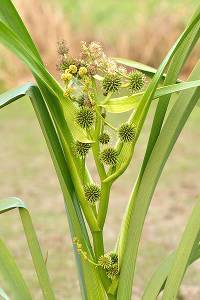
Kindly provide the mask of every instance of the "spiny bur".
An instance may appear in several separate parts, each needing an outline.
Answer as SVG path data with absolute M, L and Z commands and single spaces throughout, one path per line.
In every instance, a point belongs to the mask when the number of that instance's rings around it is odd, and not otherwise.
M 119 127 L 118 132 L 118 134 L 121 141 L 125 143 L 129 142 L 133 142 L 135 138 L 136 132 L 136 126 L 131 124 L 125 123 L 124 123 Z
M 105 164 L 106 165 L 108 165 L 113 166 L 117 164 L 118 157 L 118 153 L 115 149 L 111 147 L 106 147 L 108 148 L 103 149 L 100 154 L 100 158 L 101 162 Z
M 85 158 L 89 151 L 91 147 L 91 144 L 87 143 L 83 143 L 79 141 L 76 141 L 73 145 L 73 151 L 76 157 Z
M 136 93 L 141 91 L 145 84 L 145 76 L 142 72 L 138 71 L 134 71 L 129 74 L 129 88 L 132 93 Z
M 107 133 L 106 132 L 102 133 L 99 137 L 99 142 L 104 145 L 109 143 L 110 141 L 110 135 Z
M 92 127 L 94 123 L 95 117 L 95 115 L 94 110 L 91 109 L 87 107 L 81 107 L 76 114 L 75 119 L 77 124 L 81 127 L 85 129 L 88 129 Z
M 89 184 L 84 186 L 84 190 L 85 196 L 87 200 L 91 205 L 95 205 L 95 204 L 100 198 L 101 192 L 99 186 L 95 184 Z
M 112 92 L 113 93 L 118 91 L 121 85 L 121 77 L 117 74 L 107 74 L 104 78 L 102 83 L 104 94 L 105 95 L 106 95 L 110 92 Z

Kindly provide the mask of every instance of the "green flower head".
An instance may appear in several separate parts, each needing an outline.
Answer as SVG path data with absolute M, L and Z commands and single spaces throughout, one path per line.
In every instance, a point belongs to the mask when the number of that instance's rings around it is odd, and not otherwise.
M 104 145 L 104 144 L 108 144 L 110 140 L 110 137 L 108 133 L 102 133 L 99 137 L 99 142 Z
M 136 93 L 141 91 L 145 84 L 145 78 L 146 78 L 144 74 L 142 72 L 138 71 L 133 71 L 133 72 L 129 74 L 129 88 L 132 93 Z
M 119 274 L 119 272 L 118 263 L 114 263 L 116 264 L 112 264 L 110 268 L 108 269 L 106 273 L 108 278 L 112 279 L 112 280 L 116 278 Z
M 89 184 L 85 186 L 84 187 L 85 196 L 88 202 L 92 205 L 93 205 L 99 200 L 101 192 L 99 186 L 98 186 L 94 184 Z
M 107 270 L 110 268 L 111 268 L 112 264 L 112 263 L 111 259 L 109 255 L 103 255 L 99 257 L 98 261 L 98 265 L 104 269 Z
M 104 94 L 106 95 L 110 92 L 114 92 L 113 93 L 118 91 L 121 85 L 121 77 L 117 74 L 107 74 L 104 78 L 102 83 L 103 87 Z
M 95 117 L 95 115 L 94 110 L 91 109 L 87 107 L 81 107 L 77 113 L 75 117 L 76 123 L 81 127 L 85 129 L 87 129 L 91 128 L 94 123 Z
M 125 142 L 130 142 L 134 141 L 136 133 L 136 127 L 135 125 L 127 124 L 129 123 L 125 123 L 123 124 L 119 127 L 118 134 L 121 141 L 127 143 Z
M 112 147 L 108 147 L 104 149 L 103 149 L 100 154 L 100 159 L 104 164 L 113 166 L 117 164 L 118 156 L 118 155 L 117 151 L 113 148 Z
M 75 156 L 82 158 L 82 159 L 85 158 L 89 151 L 91 147 L 91 144 L 87 143 L 83 143 L 79 141 L 76 141 L 73 146 L 73 149 Z

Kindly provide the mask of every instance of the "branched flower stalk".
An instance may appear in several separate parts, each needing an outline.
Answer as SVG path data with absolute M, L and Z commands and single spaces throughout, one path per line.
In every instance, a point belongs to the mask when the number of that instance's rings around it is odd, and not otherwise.
M 138 250 L 146 215 L 155 189 L 165 164 L 175 143 L 189 116 L 200 98 L 200 62 L 197 63 L 187 81 L 179 81 L 179 75 L 190 53 L 198 41 L 200 34 L 200 8 L 198 8 L 188 25 L 169 51 L 157 70 L 137 62 L 124 59 L 112 59 L 106 55 L 100 43 L 96 42 L 81 42 L 79 56 L 74 58 L 64 41 L 58 42 L 58 53 L 59 59 L 57 67 L 60 72 L 61 83 L 56 81 L 47 70 L 27 30 L 10 0 L 5 0 L 0 2 L 0 41 L 20 58 L 31 71 L 37 84 L 27 84 L 13 91 L 0 95 L 0 109 L 27 94 L 30 99 L 43 132 L 62 189 L 79 275 L 82 299 L 87 300 L 131 300 L 134 276 Z M 199 200 L 188 222 L 180 242 L 175 250 L 163 262 L 150 280 L 143 293 L 142 300 L 156 300 L 163 289 L 163 300 L 176 299 L 182 280 L 189 265 L 200 257 L 199 237 L 200 227 L 199 217 L 200 207 Z M 107 249 L 104 238 L 105 222 L 109 212 L 110 194 L 114 184 L 127 169 L 134 158 L 134 151 L 153 101 L 158 103 L 156 109 L 143 162 L 128 203 L 114 249 Z M 19 198 L 7 198 L 0 201 L 0 214 L 13 209 L 19 209 L 21 219 L 44 300 L 54 300 L 56 297 L 31 219 L 28 209 Z M 31 294 L 17 264 L 4 243 L 0 238 L 0 271 L 6 280 L 14 299 L 32 300 Z M 118 114 L 130 111 L 130 117 L 116 128 L 110 120 L 110 113 Z M 99 180 L 95 181 L 88 167 L 88 159 L 94 159 Z M 176 101 L 168 112 L 168 106 L 172 93 L 179 93 Z M 7 299 L 6 293 L 0 289 L 0 297 Z
M 125 144 L 134 144 L 137 129 L 137 125 L 126 122 L 120 125 L 112 134 L 112 141 L 110 135 L 107 131 L 113 128 L 111 124 L 108 127 L 107 117 L 102 108 L 100 103 L 104 103 L 110 96 L 124 92 L 140 92 L 144 89 L 146 81 L 145 76 L 142 72 L 130 70 L 129 73 L 126 68 L 119 65 L 105 54 L 100 44 L 96 42 L 92 42 L 88 44 L 85 42 L 81 42 L 81 49 L 79 58 L 72 57 L 69 50 L 63 40 L 58 46 L 59 61 L 58 68 L 61 72 L 61 77 L 64 87 L 64 96 L 71 100 L 77 109 L 74 120 L 80 127 L 85 129 L 92 140 L 91 144 L 74 141 L 74 160 L 77 156 L 84 161 L 84 166 L 82 170 L 84 174 L 89 173 L 85 164 L 85 159 L 91 146 L 94 159 L 99 176 L 99 183 L 100 187 L 93 183 L 91 176 L 82 180 L 85 196 L 89 206 L 92 206 L 95 215 L 99 230 L 92 230 L 94 252 L 95 250 L 96 261 L 102 261 L 107 258 L 104 252 L 103 230 L 108 208 L 110 193 L 114 179 L 110 182 L 105 182 L 110 175 L 115 173 L 119 170 L 121 157 L 120 150 L 113 146 L 119 138 L 121 147 Z M 117 260 L 114 265 L 110 266 L 104 274 L 109 280 L 118 277 L 120 272 Z M 127 156 L 123 163 L 128 159 L 127 168 L 130 160 Z

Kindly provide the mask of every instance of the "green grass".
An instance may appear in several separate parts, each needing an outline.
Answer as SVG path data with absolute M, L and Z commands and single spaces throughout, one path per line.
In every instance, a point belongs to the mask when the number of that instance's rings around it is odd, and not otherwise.
M 0 159 L 1 163 L 0 176 L 0 197 L 15 196 L 21 197 L 29 206 L 33 219 L 44 253 L 48 253 L 48 265 L 55 289 L 59 300 L 64 299 L 80 300 L 76 271 L 65 213 L 63 201 L 60 190 L 46 146 L 31 106 L 27 98 L 15 103 L 1 111 L 0 126 L 1 130 L 0 137 Z M 164 255 L 174 248 L 183 229 L 185 222 L 191 211 L 195 197 L 199 191 L 199 180 L 200 150 L 197 144 L 199 136 L 199 108 L 196 108 L 192 114 L 189 121 L 178 142 L 167 165 L 156 193 L 145 225 L 137 269 L 136 284 L 139 294 L 146 281 Z M 122 216 L 122 211 L 125 207 L 127 195 L 135 178 L 144 150 L 143 144 L 147 137 L 145 131 L 136 149 L 136 158 L 129 171 L 124 174 L 115 188 L 111 196 L 110 209 L 111 213 L 108 218 L 105 231 L 107 232 L 106 240 L 107 250 L 111 249 L 116 238 Z M 11 212 L 0 216 L 0 233 L 8 243 L 21 267 L 34 293 L 34 299 L 41 299 L 41 295 L 37 293 L 37 283 L 21 226 L 17 212 Z M 198 264 L 188 272 L 183 290 L 186 286 L 193 287 L 198 286 Z M 197 290 L 197 296 L 194 295 L 192 299 L 199 299 L 200 290 Z M 146 130 L 150 125 L 150 119 L 146 124 Z M 177 230 L 173 231 L 175 226 Z

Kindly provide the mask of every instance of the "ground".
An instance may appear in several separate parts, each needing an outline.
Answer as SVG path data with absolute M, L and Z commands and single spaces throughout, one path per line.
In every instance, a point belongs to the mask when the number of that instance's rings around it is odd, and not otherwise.
M 65 299 L 76 300 L 80 299 L 77 276 L 64 206 L 60 189 L 50 157 L 34 113 L 28 99 L 23 99 L 1 110 L 0 125 L 0 159 L 1 163 L 0 176 L 0 197 L 17 196 L 23 199 L 30 209 L 33 220 L 44 254 L 48 253 L 47 265 L 59 300 Z M 200 149 L 198 142 L 200 137 L 199 122 L 200 109 L 196 108 L 192 114 L 167 164 L 158 187 L 155 193 L 149 213 L 145 224 L 138 262 L 135 284 L 135 292 L 140 300 L 143 288 L 158 264 L 177 244 L 183 231 L 186 221 L 199 194 L 200 162 Z M 144 145 L 150 125 L 149 120 L 145 127 L 144 133 L 136 150 L 135 158 L 129 169 L 115 185 L 111 196 L 108 219 L 105 228 L 107 250 L 111 250 L 115 242 L 126 203 L 145 149 Z M 38 292 L 36 279 L 20 221 L 17 211 L 12 211 L 0 216 L 0 234 L 9 245 L 33 291 L 34 299 L 38 300 L 42 298 Z M 199 276 L 200 264 L 195 264 L 188 272 L 181 290 L 185 300 L 200 300 Z

